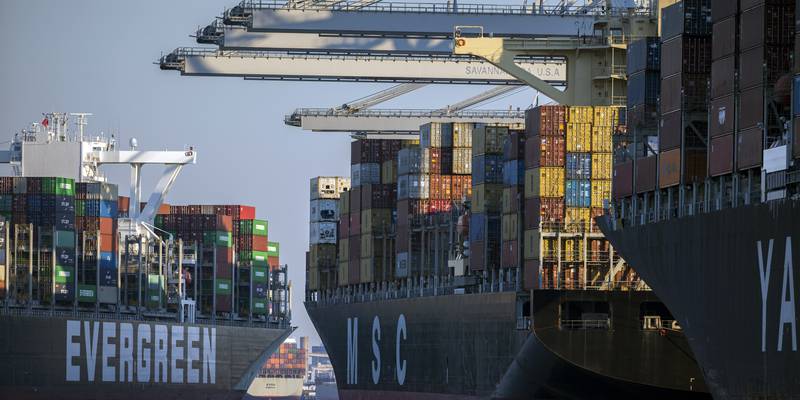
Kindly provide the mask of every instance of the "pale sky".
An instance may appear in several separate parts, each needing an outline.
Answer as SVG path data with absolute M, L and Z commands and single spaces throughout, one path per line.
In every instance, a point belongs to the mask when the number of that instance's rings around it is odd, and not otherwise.
M 113 133 L 126 145 L 130 137 L 137 137 L 140 149 L 182 149 L 192 144 L 198 152 L 198 163 L 184 169 L 166 202 L 177 204 L 244 204 L 256 206 L 258 218 L 270 220 L 270 240 L 281 242 L 281 262 L 289 265 L 293 285 L 293 325 L 300 327 L 296 335 L 311 336 L 314 344 L 320 343 L 302 305 L 305 275 L 305 252 L 308 248 L 309 178 L 321 175 L 349 175 L 349 135 L 342 133 L 313 134 L 283 124 L 283 117 L 297 107 L 333 107 L 390 86 L 381 84 L 246 81 L 238 78 L 182 77 L 176 71 L 162 71 L 153 63 L 161 54 L 179 46 L 197 46 L 189 35 L 237 2 L 228 0 L 121 1 L 95 0 L 57 1 L 30 0 L 22 1 L 0 0 L 0 36 L 6 38 L 0 45 L 0 147 L 6 146 L 14 133 L 43 118 L 41 113 L 53 111 L 91 112 L 88 131 Z M 430 86 L 385 104 L 385 108 L 439 108 L 487 89 L 479 86 Z M 528 107 L 534 92 L 526 88 L 519 93 L 497 101 L 483 108 Z M 129 170 L 119 167 L 108 172 L 113 182 L 121 186 L 120 193 L 127 193 Z M 147 195 L 154 184 L 155 168 L 145 172 L 143 188 Z M 499 1 L 518 4 L 522 1 Z

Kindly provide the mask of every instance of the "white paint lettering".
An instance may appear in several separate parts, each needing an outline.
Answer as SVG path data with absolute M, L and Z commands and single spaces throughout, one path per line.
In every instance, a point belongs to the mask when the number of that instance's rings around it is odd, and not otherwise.
M 216 361 L 216 328 L 203 328 L 203 365 L 202 367 L 203 383 L 209 383 L 214 384 L 216 375 L 215 373 Z
M 193 363 L 199 361 L 199 347 L 198 347 L 200 340 L 199 328 L 195 326 L 189 326 L 187 329 L 187 336 L 186 340 L 187 354 L 186 361 L 187 383 L 199 383 L 199 370 L 193 366 Z
M 119 358 L 119 382 L 133 382 L 133 372 L 134 368 L 133 359 L 133 326 L 129 323 L 120 323 L 119 347 L 120 351 Z
M 88 381 L 91 382 L 95 381 L 98 343 L 100 332 L 100 323 L 96 321 L 94 322 L 84 321 L 84 337 L 87 367 L 87 371 Z M 93 324 L 93 330 L 91 328 Z
M 762 241 L 757 241 L 757 249 L 759 265 L 759 274 L 761 287 L 762 307 L 762 340 L 761 351 L 766 353 L 766 328 L 767 306 L 767 299 L 769 283 L 771 271 L 771 261 L 772 257 L 774 240 L 770 239 L 768 243 L 768 247 L 766 265 L 764 262 L 762 246 Z
M 377 385 L 380 379 L 381 358 L 380 354 L 380 350 L 378 346 L 378 342 L 380 341 L 381 333 L 379 318 L 378 316 L 375 316 L 373 320 L 372 331 L 372 347 L 374 359 L 371 363 L 371 367 L 372 377 L 373 383 Z
M 784 267 L 782 291 L 781 297 L 780 320 L 778 330 L 778 340 L 777 351 L 783 351 L 783 336 L 785 324 L 789 324 L 791 329 L 792 351 L 797 351 L 797 340 L 794 294 L 792 253 L 791 244 L 791 237 L 786 236 L 786 245 Z
M 179 362 L 185 358 L 184 351 L 184 327 L 180 325 L 173 325 L 171 335 L 171 383 L 184 383 L 184 369 L 178 366 Z M 178 342 L 182 342 L 179 347 Z
M 137 345 L 137 382 L 144 383 L 148 383 L 150 380 L 150 375 L 151 363 L 150 361 L 152 349 L 151 344 L 151 326 L 148 324 L 138 324 Z M 144 346 L 146 342 L 147 347 Z
M 154 341 L 155 345 L 154 364 L 153 381 L 157 383 L 168 383 L 168 366 L 167 353 L 168 331 L 167 326 L 163 325 L 155 325 L 155 334 Z
M 358 350 L 357 330 L 358 324 L 358 318 L 347 318 L 347 384 L 357 384 L 357 374 L 358 362 L 357 358 Z
M 80 356 L 80 342 L 75 342 L 74 337 L 80 337 L 80 329 L 81 331 L 80 321 L 68 320 L 67 323 L 66 346 L 66 381 L 75 382 L 80 380 L 80 365 L 73 364 L 74 358 Z
M 116 323 L 112 322 L 102 322 L 102 382 L 114 382 L 116 378 L 116 367 L 109 362 L 116 357 L 116 347 L 117 342 L 116 333 Z M 110 341 L 114 338 L 114 342 Z
M 406 371 L 407 363 L 405 359 L 401 362 L 400 353 L 400 337 L 402 332 L 402 339 L 405 340 L 407 339 L 406 325 L 406 321 L 404 315 L 400 313 L 398 320 L 396 340 L 396 364 L 397 378 L 398 384 L 402 386 L 404 383 L 406 375 Z

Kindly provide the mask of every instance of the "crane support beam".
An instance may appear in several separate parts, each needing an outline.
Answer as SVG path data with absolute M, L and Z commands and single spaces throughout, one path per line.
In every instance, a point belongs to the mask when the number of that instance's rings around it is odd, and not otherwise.
M 411 92 L 425 86 L 425 84 L 407 83 L 395 86 L 388 89 L 382 90 L 367 97 L 362 99 L 346 103 L 341 107 L 337 108 L 338 111 L 352 113 L 360 111 L 374 106 Z
M 459 112 L 449 114 L 433 110 L 367 110 L 352 114 L 340 113 L 330 109 L 297 109 L 293 114 L 286 117 L 284 122 L 288 125 L 300 127 L 304 130 L 319 132 L 341 132 L 392 133 L 417 132 L 420 126 L 429 122 L 441 122 L 445 123 L 464 122 L 502 123 L 503 124 L 524 123 L 524 110 L 517 111 L 480 110 Z
M 512 86 L 497 86 L 471 97 L 438 110 L 440 112 L 453 113 L 478 104 L 499 96 L 520 89 Z
M 245 26 L 254 31 L 341 34 L 372 34 L 396 36 L 417 36 L 452 37 L 451 27 L 458 25 L 481 25 L 496 37 L 578 36 L 592 34 L 593 17 L 591 13 L 580 14 L 567 11 L 557 15 L 553 12 L 534 13 L 532 9 L 513 5 L 498 5 L 484 4 L 460 5 L 456 8 L 443 4 L 425 3 L 378 3 L 356 9 L 336 6 L 328 10 L 288 9 L 279 3 L 264 1 L 246 5 L 244 11 L 249 14 L 249 20 L 244 21 Z
M 259 32 L 249 31 L 242 27 L 224 26 L 220 35 L 215 40 L 221 49 L 234 50 L 247 50 L 251 49 L 272 50 L 338 51 L 355 52 L 383 52 L 421 54 L 450 54 L 452 50 L 452 41 L 446 38 L 396 37 L 364 36 L 328 36 L 314 33 L 276 32 Z M 198 43 L 209 43 L 206 36 L 197 36 Z
M 160 68 L 178 70 L 184 75 L 195 76 L 226 76 L 276 80 L 300 80 L 366 82 L 433 83 L 495 84 L 516 85 L 522 84 L 515 77 L 486 62 L 467 57 L 384 56 L 368 55 L 317 55 L 268 52 L 220 51 L 208 49 L 180 48 L 160 59 Z M 543 58 L 518 60 L 519 68 L 541 78 L 546 82 L 556 85 L 566 85 L 566 65 L 561 59 Z

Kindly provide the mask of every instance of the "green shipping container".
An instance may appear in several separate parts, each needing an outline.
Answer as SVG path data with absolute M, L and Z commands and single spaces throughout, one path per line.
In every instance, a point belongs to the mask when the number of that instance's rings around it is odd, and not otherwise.
M 78 284 L 78 302 L 96 302 L 96 296 L 97 292 L 96 290 L 96 286 L 90 285 Z
M 55 267 L 55 283 L 65 284 L 72 283 L 74 276 L 74 267 L 68 267 L 57 265 Z
M 265 315 L 267 312 L 267 303 L 265 300 L 261 299 L 255 299 L 254 298 L 253 303 L 251 308 L 254 315 Z
M 239 260 L 243 262 L 251 261 L 253 266 L 262 267 L 267 267 L 268 265 L 267 259 L 268 255 L 268 252 L 254 251 L 242 251 L 239 255 Z
M 270 257 L 279 257 L 279 254 L 280 246 L 278 242 L 268 242 L 268 248 L 267 255 Z
M 252 271 L 252 281 L 256 283 L 268 283 L 268 267 L 262 266 L 253 266 Z
M 216 294 L 219 295 L 230 295 L 232 287 L 230 279 L 217 279 L 216 282 Z
M 75 208 L 76 216 L 84 216 L 85 214 L 85 205 L 84 200 L 75 200 Z
M 60 230 L 55 233 L 56 237 L 55 242 L 57 247 L 66 248 L 75 248 L 76 244 L 75 239 L 75 231 L 60 231 Z
M 75 187 L 74 180 L 70 178 L 56 178 L 56 185 L 55 194 L 58 196 L 75 196 Z
M 240 220 L 240 231 L 244 233 L 250 232 L 254 236 L 259 236 L 268 237 L 268 222 L 264 220 Z
M 204 245 L 212 245 L 220 247 L 232 247 L 232 236 L 231 232 L 219 231 L 213 231 L 209 232 L 204 232 Z
M 164 288 L 164 284 L 163 277 L 159 275 L 155 274 L 149 274 L 148 277 L 147 292 L 147 296 L 148 302 L 152 305 L 158 305 L 161 293 L 162 293 Z

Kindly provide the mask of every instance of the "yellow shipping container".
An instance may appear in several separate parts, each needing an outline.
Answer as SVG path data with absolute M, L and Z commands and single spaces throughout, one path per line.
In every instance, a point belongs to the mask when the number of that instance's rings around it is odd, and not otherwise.
M 569 123 L 567 126 L 567 134 L 566 138 L 567 146 L 567 152 L 588 152 L 591 150 L 592 136 L 592 125 L 589 123 Z
M 590 208 L 574 207 L 567 207 L 565 217 L 565 227 L 568 232 L 580 232 L 587 231 L 590 225 Z
M 612 179 L 613 169 L 613 158 L 611 153 L 592 153 L 591 168 L 592 175 L 592 179 Z
M 307 289 L 312 290 L 319 290 L 319 269 L 312 267 L 307 272 Z
M 569 108 L 568 123 L 585 123 L 589 124 L 593 123 L 594 119 L 594 107 L 590 106 L 571 106 Z
M 565 184 L 565 170 L 561 167 L 542 167 L 540 168 L 526 170 L 525 185 L 525 198 L 544 197 L 563 197 Z
M 571 238 L 563 241 L 563 246 L 561 250 L 562 258 L 565 261 L 582 261 L 583 259 L 584 247 L 583 249 L 584 244 L 583 240 L 579 238 Z
M 598 106 L 594 108 L 594 115 L 593 122 L 595 125 L 606 126 L 614 126 L 619 124 L 619 115 L 621 107 L 615 106 Z
M 591 152 L 599 152 L 608 153 L 613 152 L 613 140 L 612 127 L 608 126 L 598 126 L 596 125 L 592 127 L 592 144 Z
M 349 238 L 345 238 L 343 239 L 338 239 L 338 257 L 340 261 L 348 261 L 349 259 Z
M 338 282 L 339 286 L 347 286 L 349 283 L 348 275 L 349 263 L 348 261 L 343 261 L 338 264 Z
M 591 180 L 591 207 L 603 207 L 603 200 L 610 200 L 612 195 L 611 190 L 612 187 L 611 180 Z
M 540 259 L 540 254 L 541 236 L 539 230 L 526 230 L 523 235 L 524 237 L 524 245 L 523 258 L 527 260 L 536 260 Z
M 473 123 L 453 123 L 453 147 L 456 148 L 462 147 L 471 149 L 472 145 L 472 137 L 474 125 Z
M 360 282 L 365 283 L 374 282 L 374 274 L 373 261 L 376 259 L 370 258 L 362 258 L 360 262 Z

